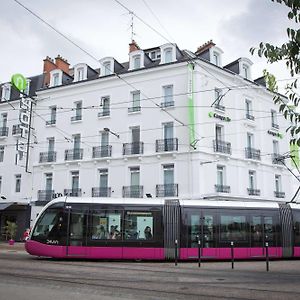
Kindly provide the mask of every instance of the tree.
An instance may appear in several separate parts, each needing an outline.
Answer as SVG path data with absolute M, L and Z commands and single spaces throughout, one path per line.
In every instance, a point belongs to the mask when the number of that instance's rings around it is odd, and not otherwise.
M 278 47 L 268 43 L 261 42 L 258 48 L 251 48 L 249 52 L 253 55 L 256 51 L 259 57 L 265 57 L 270 64 L 275 63 L 280 61 L 284 61 L 292 77 L 294 77 L 300 73 L 300 29 L 287 28 L 287 42 Z M 286 86 L 286 94 L 288 101 L 279 94 L 276 93 L 273 99 L 274 103 L 279 105 L 279 110 L 283 115 L 285 119 L 291 122 L 291 125 L 285 130 L 290 133 L 292 137 L 290 143 L 300 145 L 300 138 L 298 134 L 300 133 L 300 115 L 296 110 L 296 108 L 300 102 L 300 95 L 296 92 L 297 88 L 297 78 L 290 84 Z M 296 23 L 300 23 L 300 0 L 270 0 L 273 2 L 278 2 L 279 4 L 287 6 L 289 10 L 287 17 Z M 277 92 L 276 87 L 277 87 L 276 80 L 274 76 L 268 72 L 264 72 L 268 88 L 273 92 Z

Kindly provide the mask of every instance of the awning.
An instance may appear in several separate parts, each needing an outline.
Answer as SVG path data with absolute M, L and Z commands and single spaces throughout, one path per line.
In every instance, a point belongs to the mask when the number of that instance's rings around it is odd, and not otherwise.
M 14 204 L 15 203 L 0 203 L 0 211 L 4 210 L 10 206 Z

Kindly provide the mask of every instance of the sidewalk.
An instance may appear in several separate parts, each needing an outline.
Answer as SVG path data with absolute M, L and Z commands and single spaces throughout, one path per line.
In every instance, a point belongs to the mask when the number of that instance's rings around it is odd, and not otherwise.
M 21 251 L 25 251 L 25 243 L 23 242 L 15 242 L 15 244 L 13 245 L 9 245 L 8 241 L 0 241 L 0 250 L 8 250 Z

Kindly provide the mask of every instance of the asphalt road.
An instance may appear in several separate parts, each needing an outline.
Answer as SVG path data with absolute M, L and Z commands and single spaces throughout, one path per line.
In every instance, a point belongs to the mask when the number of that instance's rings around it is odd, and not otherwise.
M 77 299 L 86 300 L 101 299 L 105 300 L 118 299 L 226 299 L 300 299 L 300 261 L 271 261 L 270 266 L 270 272 L 266 272 L 265 263 L 261 261 L 249 262 L 237 262 L 233 271 L 230 262 L 204 262 L 199 270 L 197 263 L 179 263 L 177 267 L 172 263 L 144 262 L 70 261 L 36 258 L 30 256 L 20 248 L 0 247 L 0 299 L 42 300 Z

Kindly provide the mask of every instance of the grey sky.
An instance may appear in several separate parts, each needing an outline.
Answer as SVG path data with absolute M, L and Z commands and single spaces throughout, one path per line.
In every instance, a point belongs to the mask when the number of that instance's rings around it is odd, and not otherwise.
M 269 41 L 281 44 L 286 36 L 286 28 L 288 24 L 287 11 L 284 6 L 274 3 L 270 0 L 187 0 L 183 1 L 165 0 L 145 0 L 167 30 L 167 34 L 145 5 L 143 0 L 119 0 L 125 5 L 132 10 L 144 20 L 181 48 L 194 51 L 202 44 L 211 39 L 224 51 L 223 64 L 228 63 L 242 56 L 249 57 L 255 64 L 253 71 L 253 78 L 260 77 L 263 68 L 267 66 L 265 61 L 251 56 L 249 52 L 249 47 L 258 45 L 260 41 Z M 130 40 L 130 15 L 113 0 L 55 0 L 49 1 L 19 0 L 24 4 L 61 31 L 67 35 L 96 57 L 100 59 L 105 56 L 113 56 L 122 63 L 128 59 L 128 44 Z M 85 62 L 94 67 L 98 67 L 97 62 L 91 59 L 23 9 L 12 0 L 1 0 L 0 5 L 0 38 L 1 42 L 0 53 L 0 82 L 8 81 L 13 73 L 19 72 L 27 76 L 38 74 L 42 72 L 42 60 L 47 56 L 54 57 L 59 53 L 73 65 L 79 62 Z M 142 48 L 148 48 L 161 45 L 167 42 L 136 19 L 134 25 L 135 39 Z M 279 79 L 290 77 L 288 73 L 283 66 L 269 66 L 268 69 L 275 73 Z M 171 40 L 168 33 L 176 40 Z

